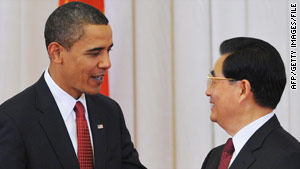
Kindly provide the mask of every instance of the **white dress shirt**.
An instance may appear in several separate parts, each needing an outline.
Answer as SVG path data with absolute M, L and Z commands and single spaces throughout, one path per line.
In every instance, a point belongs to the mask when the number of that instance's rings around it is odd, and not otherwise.
M 240 130 L 234 135 L 232 139 L 235 150 L 233 154 L 228 168 L 229 168 L 232 163 L 239 153 L 243 147 L 252 135 L 262 126 L 270 119 L 274 116 L 274 112 L 272 112 L 254 121 L 246 126 Z
M 47 84 L 53 96 L 61 114 L 64 121 L 71 140 L 76 154 L 78 153 L 77 135 L 76 118 L 76 114 L 74 110 L 74 107 L 77 101 L 80 101 L 84 106 L 85 110 L 85 114 L 90 134 L 91 145 L 93 150 L 93 142 L 88 115 L 87 107 L 86 102 L 85 96 L 83 93 L 81 96 L 78 100 L 74 99 L 72 96 L 67 93 L 57 85 L 48 72 L 48 68 L 44 73 L 44 77 Z

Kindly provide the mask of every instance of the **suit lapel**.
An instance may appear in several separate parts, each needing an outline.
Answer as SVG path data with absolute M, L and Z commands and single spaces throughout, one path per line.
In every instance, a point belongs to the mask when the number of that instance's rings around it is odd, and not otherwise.
M 249 168 L 250 165 L 254 162 L 255 162 L 255 158 L 252 153 L 252 151 L 247 145 L 247 143 L 240 152 L 236 158 L 231 165 L 229 169 L 245 169 Z
M 213 159 L 212 163 L 210 163 L 207 167 L 207 169 L 218 169 L 219 164 L 220 160 L 220 158 L 218 159 Z
M 36 103 L 37 108 L 44 114 L 40 120 L 40 124 L 49 140 L 60 162 L 64 169 L 79 169 L 78 161 L 70 138 L 64 122 L 54 99 L 44 79 L 43 74 L 40 79 L 36 84 L 36 94 L 37 92 Z
M 264 141 L 269 134 L 270 133 L 275 129 L 281 127 L 276 115 L 275 115 L 261 127 L 253 134 L 241 150 L 232 164 L 230 168 L 231 169 L 248 169 L 251 165 L 251 164 L 255 162 L 255 156 L 253 155 L 253 151 L 254 152 L 262 147 Z
M 86 95 L 87 106 L 89 115 L 90 126 L 91 128 L 93 138 L 94 152 L 94 157 L 95 167 L 93 168 L 98 169 L 105 168 L 105 164 L 106 144 L 106 133 L 107 129 L 105 128 L 106 124 L 105 125 L 106 118 L 104 114 L 105 110 L 101 109 L 104 106 L 99 105 L 99 102 L 96 102 L 95 96 L 92 96 Z
M 209 169 L 218 169 L 218 168 L 220 161 L 222 152 L 224 148 L 224 146 L 223 144 L 221 148 L 217 148 L 215 153 L 211 156 L 214 156 L 212 157 L 210 162 L 207 166 L 206 168 Z

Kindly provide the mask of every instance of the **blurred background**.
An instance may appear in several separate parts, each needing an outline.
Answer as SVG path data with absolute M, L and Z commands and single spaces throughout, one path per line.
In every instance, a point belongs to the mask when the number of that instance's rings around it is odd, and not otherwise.
M 229 38 L 240 36 L 248 36 L 262 39 L 272 44 L 280 53 L 285 63 L 288 81 L 280 103 L 275 111 L 283 127 L 300 140 L 300 90 L 292 90 L 290 86 L 290 52 L 291 2 L 300 4 L 300 0 L 105 0 L 105 13 L 109 20 L 113 30 L 114 46 L 111 53 L 112 66 L 109 72 L 109 87 L 110 97 L 116 100 L 122 107 L 131 136 L 140 155 L 141 161 L 150 169 L 200 169 L 204 159 L 211 148 L 224 143 L 229 136 L 217 124 L 213 124 L 209 119 L 210 111 L 209 99 L 205 94 L 207 83 L 207 75 L 219 56 L 219 46 L 222 41 Z M 43 33 L 46 20 L 58 5 L 58 0 L 0 0 L 0 104 L 11 97 L 37 81 L 48 66 L 49 60 L 46 50 Z M 298 12 L 300 7 L 296 6 Z

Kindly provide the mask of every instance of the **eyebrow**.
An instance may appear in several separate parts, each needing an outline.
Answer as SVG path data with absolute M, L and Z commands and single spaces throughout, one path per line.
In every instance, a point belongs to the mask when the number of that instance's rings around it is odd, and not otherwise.
M 99 51 L 100 49 L 100 51 L 104 49 L 106 47 L 98 47 L 91 49 L 87 50 L 87 52 Z M 113 46 L 113 45 L 112 43 L 109 48 L 110 50 Z

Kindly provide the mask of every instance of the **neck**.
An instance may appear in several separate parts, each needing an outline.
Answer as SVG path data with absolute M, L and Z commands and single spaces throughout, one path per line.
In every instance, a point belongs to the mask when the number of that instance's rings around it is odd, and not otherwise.
M 54 67 L 50 65 L 49 69 L 48 70 L 51 77 L 56 84 L 63 90 L 70 95 L 75 99 L 77 100 L 77 99 L 83 94 L 77 91 L 78 90 L 73 90 L 65 86 L 69 86 L 66 83 L 65 79 L 61 75 L 61 70 L 60 72 L 56 66 L 56 68 L 52 68 Z
M 234 124 L 230 126 L 231 128 L 226 130 L 226 131 L 229 135 L 233 136 L 239 131 L 246 126 L 258 119 L 272 112 L 273 110 L 274 109 L 258 106 L 260 105 L 255 105 L 257 106 L 248 106 L 244 107 L 244 109 L 240 111 L 240 115 L 238 119 L 235 119 L 235 121 L 231 123 Z

